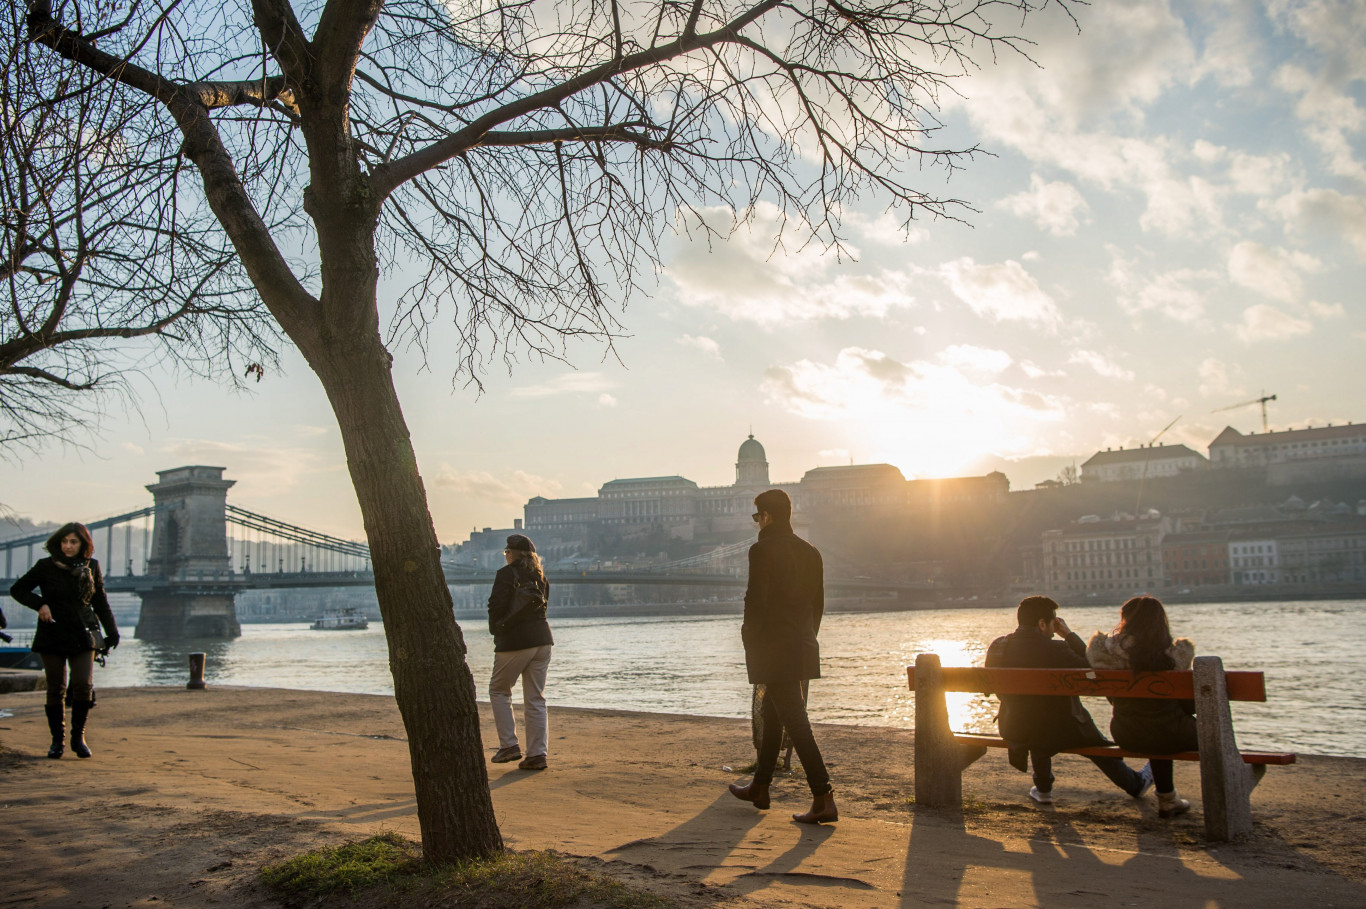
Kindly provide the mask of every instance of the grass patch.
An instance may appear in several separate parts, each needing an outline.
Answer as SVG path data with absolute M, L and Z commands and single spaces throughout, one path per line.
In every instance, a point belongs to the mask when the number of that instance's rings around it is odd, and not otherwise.
M 309 852 L 261 870 L 263 883 L 286 896 L 315 897 L 346 894 L 353 898 L 364 897 L 365 905 L 404 905 L 418 897 L 423 905 L 451 909 L 633 909 L 677 909 L 677 902 L 627 884 L 607 874 L 585 869 L 552 851 L 507 852 L 489 859 L 469 861 L 447 866 L 433 866 L 422 863 L 419 845 L 394 833 L 383 833 L 359 842 Z
M 358 842 L 311 851 L 263 868 L 261 874 L 263 883 L 274 889 L 298 894 L 319 895 L 340 891 L 355 892 L 419 873 L 422 867 L 420 849 L 413 843 L 395 833 L 385 832 Z

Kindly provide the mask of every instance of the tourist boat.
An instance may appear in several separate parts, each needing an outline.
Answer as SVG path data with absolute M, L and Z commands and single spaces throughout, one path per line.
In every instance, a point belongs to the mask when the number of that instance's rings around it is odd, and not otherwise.
M 368 626 L 368 620 L 363 611 L 357 608 L 349 608 L 338 611 L 326 613 L 312 623 L 311 628 L 315 630 L 365 630 Z

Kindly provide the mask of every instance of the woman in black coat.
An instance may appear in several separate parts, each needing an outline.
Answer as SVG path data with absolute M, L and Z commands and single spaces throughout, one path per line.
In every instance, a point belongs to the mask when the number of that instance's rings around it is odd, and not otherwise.
M 1189 638 L 1173 639 L 1164 607 L 1157 598 L 1145 595 L 1132 598 L 1122 605 L 1120 623 L 1109 635 L 1098 631 L 1091 637 L 1086 653 L 1089 664 L 1095 668 L 1146 671 L 1191 670 L 1195 649 Z M 1172 754 L 1199 749 L 1194 702 L 1168 699 L 1114 698 L 1110 730 L 1116 743 L 1129 750 L 1147 754 Z M 1189 811 L 1190 803 L 1177 794 L 1174 784 L 1173 761 L 1154 759 L 1150 761 L 1159 803 L 1159 815 L 1166 818 Z
M 494 663 L 490 680 L 489 695 L 500 747 L 491 760 L 497 764 L 520 760 L 519 769 L 542 770 L 547 768 L 548 736 L 548 718 L 544 689 L 554 641 L 546 617 L 549 585 L 532 541 L 522 533 L 508 536 L 504 553 L 507 564 L 497 572 L 488 603 L 489 631 L 494 637 Z M 527 750 L 523 760 L 512 707 L 512 687 L 520 678 L 522 685 Z
M 99 564 L 93 559 L 94 543 L 88 530 L 82 523 L 67 523 L 49 538 L 45 546 L 50 555 L 40 560 L 10 588 L 11 597 L 38 613 L 38 623 L 31 649 L 41 655 L 46 677 L 46 713 L 53 741 L 47 756 L 60 759 L 64 752 L 64 701 L 72 707 L 71 748 L 81 759 L 92 756 L 83 736 L 88 714 L 95 702 L 93 671 L 97 648 L 105 651 L 118 645 L 120 637 L 105 591 Z

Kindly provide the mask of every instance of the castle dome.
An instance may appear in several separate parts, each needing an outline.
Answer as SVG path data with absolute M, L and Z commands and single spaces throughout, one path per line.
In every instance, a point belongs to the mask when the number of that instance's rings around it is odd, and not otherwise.
M 766 452 L 762 445 L 750 434 L 747 439 L 743 442 L 739 448 L 737 461 L 766 461 Z
M 751 433 L 739 448 L 736 466 L 736 486 L 745 487 L 760 487 L 769 485 L 769 467 L 764 448 Z

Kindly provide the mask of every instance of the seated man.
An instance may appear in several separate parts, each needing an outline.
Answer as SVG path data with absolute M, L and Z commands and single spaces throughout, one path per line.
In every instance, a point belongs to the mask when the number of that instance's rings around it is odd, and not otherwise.
M 1026 771 L 1025 753 L 1032 764 L 1034 785 L 1029 794 L 1036 803 L 1051 804 L 1054 778 L 1051 770 L 1052 756 L 1066 749 L 1111 744 L 1100 732 L 1077 696 L 1002 695 L 998 721 L 999 732 L 1009 745 L 1011 764 L 1021 771 Z M 1044 595 L 1024 598 L 1017 610 L 1017 630 L 994 640 L 988 648 L 985 663 L 987 668 L 1088 668 L 1084 643 L 1057 614 L 1058 604 Z M 1141 798 L 1154 782 L 1149 768 L 1136 773 L 1117 757 L 1089 757 L 1116 785 L 1135 798 Z M 1056 633 L 1063 641 L 1051 640 Z

